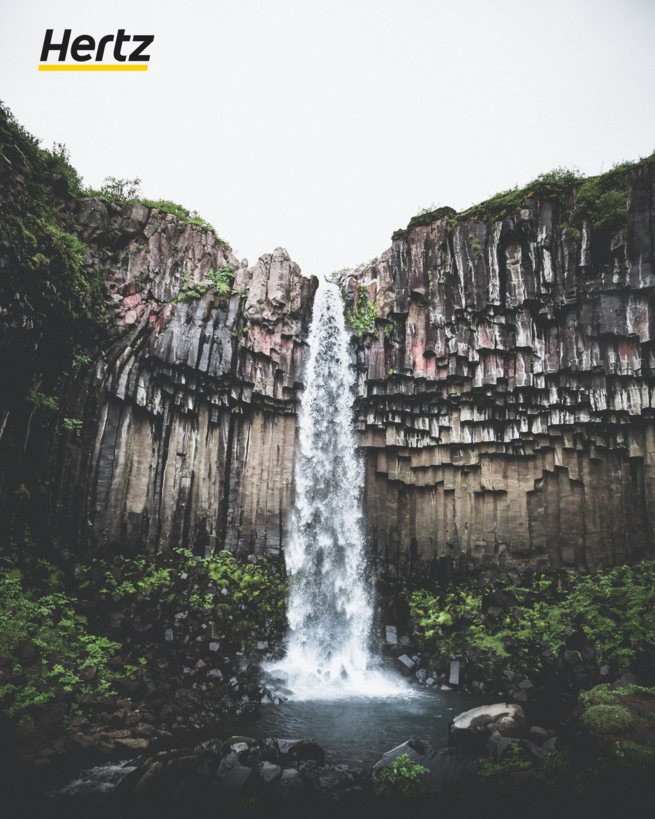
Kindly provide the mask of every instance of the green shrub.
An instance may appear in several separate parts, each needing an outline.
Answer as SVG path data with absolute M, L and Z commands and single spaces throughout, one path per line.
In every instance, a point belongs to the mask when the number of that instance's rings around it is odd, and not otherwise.
M 508 749 L 502 762 L 495 763 L 489 758 L 480 759 L 479 776 L 482 782 L 497 778 L 501 778 L 507 774 L 529 769 L 532 767 L 531 763 L 524 759 L 521 747 L 517 744 L 513 744 Z
M 393 769 L 382 768 L 375 779 L 374 788 L 376 796 L 384 798 L 395 798 L 402 797 L 406 798 L 419 796 L 428 792 L 419 780 L 420 775 L 428 772 L 428 769 L 412 761 L 407 754 L 402 754 L 393 761 Z
M 362 338 L 367 333 L 372 333 L 375 328 L 375 319 L 376 313 L 375 308 L 368 297 L 367 293 L 363 287 L 360 287 L 357 299 L 350 310 L 347 314 L 347 320 L 349 325 L 356 331 L 359 338 Z
M 24 642 L 31 641 L 39 652 L 32 664 L 33 670 L 21 685 L 8 684 L 0 688 L 0 706 L 11 716 L 34 704 L 44 703 L 53 699 L 57 690 L 70 691 L 75 688 L 83 692 L 108 693 L 116 674 L 107 667 L 107 660 L 121 648 L 119 643 L 88 633 L 85 617 L 76 612 L 74 600 L 63 592 L 42 593 L 37 589 L 29 587 L 18 569 L 5 567 L 0 572 L 0 654 L 11 657 Z M 41 573 L 46 572 L 46 583 L 51 586 L 60 585 L 59 571 L 45 561 L 39 561 Z M 90 666 L 97 666 L 96 680 L 92 686 L 82 681 L 79 673 Z M 21 666 L 15 662 L 14 673 L 21 673 Z
M 583 724 L 593 732 L 601 734 L 613 734 L 628 730 L 633 726 L 633 719 L 629 710 L 624 706 L 616 704 L 599 704 L 588 707 L 582 716 L 581 720 Z

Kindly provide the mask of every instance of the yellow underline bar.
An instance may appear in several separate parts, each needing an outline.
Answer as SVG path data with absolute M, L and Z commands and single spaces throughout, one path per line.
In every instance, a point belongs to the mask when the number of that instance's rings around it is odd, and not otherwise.
M 55 64 L 41 64 L 37 67 L 39 71 L 147 71 L 149 65 L 97 65 L 93 64 L 89 65 L 77 65 L 65 64 L 61 65 Z

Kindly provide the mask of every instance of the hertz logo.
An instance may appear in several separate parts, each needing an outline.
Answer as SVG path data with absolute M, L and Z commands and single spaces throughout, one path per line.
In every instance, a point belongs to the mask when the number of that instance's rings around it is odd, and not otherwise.
M 126 35 L 124 29 L 119 29 L 115 35 L 105 35 L 97 42 L 91 35 L 80 35 L 71 42 L 72 29 L 65 29 L 61 42 L 53 43 L 54 29 L 47 29 L 45 36 L 38 71 L 146 71 L 151 56 L 143 52 L 154 42 L 154 35 Z M 122 52 L 125 45 L 129 43 L 137 44 L 129 54 Z M 57 63 L 47 64 L 52 52 L 58 53 Z M 106 54 L 110 55 L 113 50 L 114 63 L 103 63 Z M 69 46 L 71 58 L 76 64 L 65 64 Z

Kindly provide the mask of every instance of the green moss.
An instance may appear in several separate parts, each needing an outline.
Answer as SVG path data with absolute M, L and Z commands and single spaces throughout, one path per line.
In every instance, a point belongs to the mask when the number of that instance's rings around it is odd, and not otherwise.
M 601 684 L 587 692 L 582 693 L 579 698 L 582 705 L 586 708 L 598 705 L 613 705 L 618 703 L 616 695 L 609 690 L 609 684 Z
M 600 704 L 590 706 L 583 714 L 581 720 L 584 725 L 592 731 L 599 734 L 606 735 L 620 733 L 629 730 L 633 727 L 633 718 L 629 710 L 624 706 L 613 704 Z
M 518 744 L 510 746 L 502 762 L 498 763 L 494 763 L 491 759 L 485 758 L 480 760 L 479 776 L 482 783 L 491 779 L 502 778 L 508 774 L 525 770 L 529 770 L 532 766 L 524 757 L 520 746 Z
M 613 750 L 616 757 L 620 762 L 628 767 L 633 772 L 638 770 L 652 772 L 655 768 L 655 744 L 651 742 L 643 744 L 639 744 L 629 741 L 616 742 Z
M 566 228 L 568 237 L 580 241 L 580 227 L 585 220 L 589 220 L 593 230 L 601 240 L 600 245 L 607 245 L 607 237 L 615 233 L 628 222 L 626 205 L 630 175 L 642 168 L 655 165 L 655 153 L 634 162 L 621 163 L 602 175 L 586 178 L 577 171 L 561 167 L 540 175 L 527 185 L 506 190 L 464 211 L 457 213 L 449 208 L 422 211 L 410 220 L 407 228 L 394 232 L 392 240 L 405 238 L 414 227 L 430 224 L 437 219 L 448 215 L 450 228 L 467 221 L 483 222 L 496 221 L 505 217 L 514 216 L 532 200 L 537 199 L 553 202 L 559 206 L 562 228 Z
M 396 240 L 405 238 L 411 230 L 417 227 L 430 225 L 436 221 L 445 218 L 452 218 L 456 213 L 455 209 L 446 206 L 435 208 L 431 207 L 422 209 L 414 216 L 413 216 L 405 229 L 395 231 L 392 235 L 392 240 Z
M 479 241 L 476 236 L 471 239 L 471 244 L 474 250 L 478 257 L 483 257 L 483 251 Z

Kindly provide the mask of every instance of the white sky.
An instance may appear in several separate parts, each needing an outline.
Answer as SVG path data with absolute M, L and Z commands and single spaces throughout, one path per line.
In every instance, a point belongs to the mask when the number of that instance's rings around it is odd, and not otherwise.
M 562 164 L 592 175 L 624 159 L 635 159 L 655 150 L 655 0 L 329 0 L 113 0 L 0 0 L 0 96 L 24 126 L 50 146 L 54 140 L 66 143 L 85 183 L 98 188 L 105 176 L 141 177 L 144 196 L 171 199 L 199 212 L 249 262 L 282 245 L 305 272 L 319 275 L 375 257 L 390 245 L 390 235 L 422 207 L 435 203 L 460 209 Z M 37 73 L 44 33 L 49 27 L 97 38 L 125 27 L 128 34 L 155 34 L 149 69 L 143 73 Z

